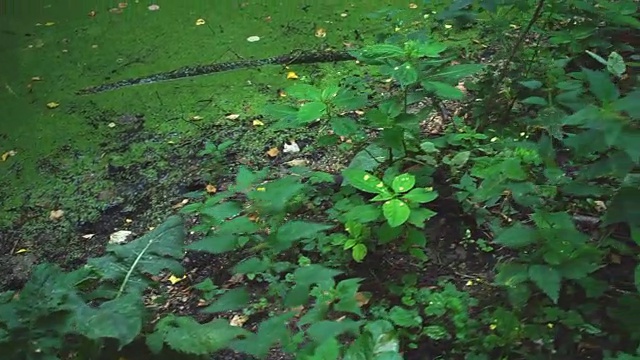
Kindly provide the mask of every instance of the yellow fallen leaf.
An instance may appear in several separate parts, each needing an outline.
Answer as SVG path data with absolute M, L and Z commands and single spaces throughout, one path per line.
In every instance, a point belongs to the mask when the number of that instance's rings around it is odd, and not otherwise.
M 31 79 L 31 81 L 40 81 L 42 80 L 41 77 L 37 76 L 33 76 Z
M 231 120 L 235 120 L 239 118 L 241 116 L 238 114 L 228 114 L 230 115 L 226 115 L 225 118 Z
M 50 220 L 58 220 L 62 218 L 64 214 L 64 211 L 59 209 L 57 210 L 52 210 L 50 213 L 50 217 L 49 215 Z
M 17 254 L 24 253 L 29 251 L 28 249 L 22 248 L 18 250 L 14 253 Z
M 209 193 L 216 193 L 217 191 L 217 187 L 211 184 L 207 184 L 206 187 L 206 192 Z
M 182 276 L 184 277 L 179 278 L 172 274 L 169 278 L 168 280 L 172 283 L 170 284 L 175 284 L 185 279 L 186 277 L 186 275 Z
M 256 188 L 256 191 L 261 192 L 265 192 L 266 190 L 266 188 L 264 187 L 260 187 Z
M 232 326 L 238 327 L 242 327 L 246 321 L 250 318 L 246 315 L 242 314 L 235 314 L 231 319 L 229 323 Z
M 51 26 L 55 24 L 55 22 L 47 22 L 43 25 L 47 26 Z
M 264 126 L 264 123 L 262 121 L 255 119 L 257 120 L 253 120 L 252 124 L 254 125 L 252 126 Z
M 199 121 L 203 119 L 203 117 L 199 115 L 195 115 L 191 117 L 190 120 L 195 121 Z
M 267 155 L 271 157 L 276 157 L 279 153 L 280 152 L 278 148 L 277 147 L 273 147 L 267 151 Z
M 173 209 L 177 209 L 182 207 L 188 203 L 189 201 L 189 199 L 183 199 L 181 202 L 172 206 Z
M 197 19 L 195 23 L 196 26 L 200 26 L 206 24 L 206 21 L 204 19 L 200 18 L 201 19 Z
M 60 104 L 56 102 L 50 102 L 46 104 L 47 108 L 51 109 L 55 109 L 55 108 L 59 107 Z
M 326 30 L 322 28 L 318 28 L 317 30 L 316 28 L 315 36 L 319 38 L 323 38 L 326 37 Z
M 14 150 L 10 150 L 2 154 L 1 158 L 3 162 L 7 160 L 8 158 L 16 155 L 18 153 Z
M 414 9 L 418 8 L 418 5 L 414 3 L 410 3 L 409 6 L 410 9 Z
M 299 79 L 299 77 L 295 72 L 291 71 L 289 73 L 288 71 L 286 78 L 289 79 Z

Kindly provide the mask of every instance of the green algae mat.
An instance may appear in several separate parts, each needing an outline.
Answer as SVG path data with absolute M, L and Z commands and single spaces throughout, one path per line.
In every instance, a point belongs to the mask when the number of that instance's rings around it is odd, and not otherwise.
M 247 164 L 259 164 L 267 149 L 294 135 L 268 128 L 276 119 L 260 118 L 263 105 L 278 100 L 280 90 L 295 81 L 318 83 L 342 80 L 356 64 L 348 63 L 260 67 L 160 83 L 134 86 L 94 95 L 76 96 L 76 91 L 86 87 L 173 70 L 185 66 L 277 56 L 301 49 L 331 48 L 340 50 L 374 41 L 377 33 L 391 25 L 372 14 L 391 5 L 391 1 L 354 2 L 345 0 L 307 1 L 192 1 L 124 2 L 72 0 L 58 1 L 6 2 L 0 10 L 0 186 L 0 227 L 14 231 L 2 245 L 3 253 L 38 247 L 45 243 L 61 244 L 48 237 L 42 239 L 42 232 L 79 235 L 112 230 L 149 210 L 150 204 L 161 203 L 170 206 L 175 192 L 195 190 L 191 177 L 198 176 L 205 182 L 210 173 L 232 176 L 231 170 L 185 158 L 204 149 L 204 143 L 221 144 L 233 137 L 232 151 Z M 173 189 L 171 194 L 149 191 L 161 186 Z M 118 221 L 105 220 L 104 214 L 119 215 Z M 127 203 L 135 196 L 145 207 Z M 153 219 L 160 219 L 164 214 L 150 212 Z M 69 255 L 59 248 L 59 258 Z

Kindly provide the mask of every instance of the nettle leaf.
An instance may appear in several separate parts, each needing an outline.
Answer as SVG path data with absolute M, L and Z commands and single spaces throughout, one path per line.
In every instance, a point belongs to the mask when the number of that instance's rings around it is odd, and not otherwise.
M 432 201 L 436 199 L 438 195 L 437 191 L 431 190 L 424 188 L 416 188 L 403 195 L 403 199 L 411 202 L 422 203 L 427 203 Z
M 256 257 L 252 257 L 245 260 L 234 266 L 233 271 L 234 274 L 251 274 L 260 273 L 265 271 L 269 269 L 271 262 L 267 259 L 260 259 Z
M 82 307 L 83 310 L 79 312 L 77 328 L 82 335 L 90 339 L 96 340 L 107 338 L 112 338 L 118 340 L 119 349 L 132 342 L 141 333 L 145 312 L 144 304 L 138 292 L 132 292 L 125 295 L 101 304 L 96 308 Z
M 310 285 L 331 280 L 336 276 L 337 276 L 343 273 L 338 270 L 327 268 L 323 266 L 316 264 L 311 264 L 311 265 L 300 267 L 295 270 L 293 275 L 295 280 L 296 284 Z
M 392 182 L 392 189 L 397 193 L 403 193 L 408 191 L 412 189 L 415 185 L 415 176 L 407 173 L 396 176 Z
M 524 225 L 518 222 L 517 221 L 514 225 L 504 230 L 495 238 L 494 242 L 501 245 L 511 248 L 516 249 L 528 246 L 537 242 L 538 240 L 538 232 L 533 228 Z
M 438 213 L 428 208 L 415 208 L 411 210 L 409 218 L 407 222 L 414 226 L 420 228 L 424 228 L 427 221 Z
M 359 287 L 360 283 L 362 279 L 356 278 L 350 278 L 352 279 L 341 280 L 336 286 L 336 290 L 339 300 L 333 307 L 334 311 L 339 311 L 352 313 L 361 316 L 362 314 L 358 300 L 357 294 Z
M 602 71 L 594 71 L 589 69 L 583 68 L 582 71 L 586 76 L 589 83 L 589 90 L 601 103 L 605 104 L 613 101 L 619 98 L 620 94 L 618 88 L 611 80 L 609 74 Z
M 360 51 L 355 54 L 358 59 L 363 61 L 380 60 L 403 57 L 405 56 L 405 51 L 400 47 L 395 45 L 387 44 L 373 44 L 365 47 Z
M 344 177 L 349 183 L 352 186 L 359 190 L 370 193 L 381 194 L 390 194 L 391 192 L 383 182 L 378 178 L 370 174 L 365 171 L 357 169 L 347 169 L 342 172 Z
M 313 101 L 301 105 L 298 111 L 297 120 L 302 124 L 310 123 L 319 119 L 326 115 L 327 106 L 325 103 L 317 101 Z
M 453 81 L 457 81 L 463 78 L 474 74 L 484 69 L 485 66 L 482 64 L 459 64 L 450 66 L 444 68 L 438 72 L 429 76 L 430 79 L 449 82 Z
M 304 189 L 304 186 L 298 177 L 292 176 L 288 176 L 269 182 L 260 188 L 259 188 L 249 193 L 249 199 L 255 201 L 256 205 L 265 213 L 280 213 L 284 211 L 292 199 Z
M 418 79 L 418 73 L 415 67 L 409 62 L 405 62 L 404 64 L 397 66 L 392 69 L 392 75 L 395 80 L 397 80 L 402 87 L 406 87 L 416 83 Z
M 207 355 L 223 349 L 229 346 L 232 341 L 250 334 L 250 332 L 239 327 L 230 325 L 226 319 L 217 319 L 205 324 L 201 324 L 191 317 L 182 317 L 171 314 L 161 319 L 155 327 L 155 332 L 146 338 L 148 347 L 156 354 L 159 354 L 162 350 L 164 343 L 174 350 L 185 354 L 202 355 Z
M 417 327 L 421 325 L 423 320 L 416 309 L 406 309 L 402 307 L 398 306 L 394 306 L 389 313 L 389 319 L 398 326 L 403 327 Z
M 219 254 L 235 250 L 237 246 L 239 246 L 238 240 L 238 236 L 234 234 L 226 233 L 221 234 L 215 234 L 207 236 L 202 239 L 191 244 L 186 247 L 188 250 L 205 252 L 213 254 Z
M 408 220 L 411 213 L 411 210 L 406 203 L 401 200 L 397 199 L 392 199 L 384 203 L 382 207 L 384 217 L 387 219 L 389 226 L 393 227 L 397 227 L 403 224 Z
M 335 338 L 345 333 L 358 334 L 362 322 L 349 319 L 344 319 L 339 321 L 322 320 L 314 323 L 306 330 L 306 334 L 316 343 L 322 343 L 330 339 Z
M 353 119 L 346 117 L 333 117 L 330 122 L 332 129 L 336 135 L 341 136 L 349 137 L 354 135 L 360 132 L 361 128 Z
M 214 313 L 240 309 L 244 308 L 250 301 L 250 295 L 244 287 L 240 287 L 229 290 L 218 298 L 211 304 L 207 307 L 202 310 L 203 312 L 210 313 Z
M 303 221 L 290 221 L 278 228 L 275 239 L 278 243 L 277 249 L 288 249 L 296 241 L 306 239 L 315 238 L 324 231 L 332 228 L 332 225 L 321 224 Z
M 368 100 L 366 95 L 360 94 L 353 91 L 341 91 L 330 101 L 334 106 L 344 111 L 351 111 L 355 110 L 360 109 L 366 106 Z
M 430 42 L 422 42 L 424 43 L 419 43 L 415 49 L 414 56 L 417 57 L 439 57 L 441 53 L 447 49 L 447 45 L 442 43 Z
M 310 356 L 304 358 L 307 360 L 336 360 L 340 359 L 341 345 L 336 338 L 330 338 L 325 341 L 321 343 L 315 348 L 313 354 Z
M 464 94 L 461 90 L 456 87 L 443 82 L 433 81 L 424 81 L 421 83 L 425 91 L 433 93 L 437 96 L 443 99 L 448 99 L 459 100 L 464 98 Z
M 294 312 L 288 312 L 283 314 L 271 317 L 261 323 L 258 328 L 258 332 L 254 334 L 249 333 L 244 339 L 233 342 L 231 346 L 235 351 L 252 355 L 258 358 L 263 358 L 276 343 L 286 343 L 291 338 L 291 334 L 288 328 L 288 322 L 297 314 Z
M 308 100 L 313 101 L 322 102 L 323 98 L 323 91 L 316 87 L 312 85 L 303 83 L 296 83 L 286 89 L 286 94 L 290 96 L 299 100 Z M 328 89 L 326 93 L 331 92 L 332 89 Z
M 557 304 L 559 297 L 561 286 L 561 282 L 562 278 L 557 269 L 544 265 L 531 265 L 528 271 L 529 279 L 555 303 Z
M 240 203 L 232 201 L 228 201 L 213 206 L 205 207 L 200 211 L 200 215 L 202 215 L 206 218 L 211 218 L 216 224 L 221 223 L 227 219 L 231 218 L 236 216 L 242 212 L 242 206 Z

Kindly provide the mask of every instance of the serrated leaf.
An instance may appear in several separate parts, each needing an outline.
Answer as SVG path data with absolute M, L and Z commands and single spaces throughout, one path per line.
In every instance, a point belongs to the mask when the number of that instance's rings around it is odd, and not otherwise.
M 538 234 L 536 230 L 530 227 L 523 226 L 521 223 L 515 223 L 514 225 L 502 231 L 495 239 L 495 243 L 505 246 L 509 248 L 518 249 L 536 243 L 538 240 Z
M 314 264 L 306 266 L 297 268 L 294 272 L 294 279 L 297 284 L 311 285 L 329 280 L 332 280 L 336 276 L 340 275 L 342 272 L 338 270 L 332 269 L 320 265 Z
M 202 310 L 203 312 L 210 313 L 214 313 L 240 309 L 244 308 L 249 302 L 250 296 L 246 289 L 243 287 L 233 289 L 229 290 L 217 299 L 211 304 L 207 307 Z
M 407 173 L 396 176 L 392 182 L 392 189 L 397 193 L 403 193 L 408 191 L 412 189 L 415 185 L 415 176 Z
M 411 210 L 406 203 L 401 200 L 397 199 L 393 199 L 384 203 L 382 207 L 384 217 L 387 219 L 389 226 L 393 227 L 397 227 L 403 224 L 408 220 L 411 213 Z
M 245 260 L 234 266 L 233 271 L 236 274 L 241 274 L 260 273 L 265 271 L 269 268 L 270 262 L 264 259 L 260 259 L 256 257 L 252 257 Z
M 308 239 L 316 237 L 322 232 L 331 228 L 334 226 L 324 224 L 302 221 L 290 221 L 278 228 L 276 235 L 276 241 L 281 245 L 285 248 L 289 247 L 296 241 L 303 239 Z
M 484 69 L 484 65 L 480 64 L 459 64 L 446 67 L 437 73 L 429 76 L 430 79 L 436 79 L 445 81 L 457 81 L 463 78 L 474 74 Z
M 433 81 L 423 81 L 422 84 L 425 91 L 432 92 L 437 96 L 443 99 L 448 99 L 459 100 L 464 98 L 464 92 L 456 87 L 443 82 Z
M 323 92 L 315 86 L 303 83 L 296 83 L 286 89 L 286 94 L 299 100 L 308 100 L 316 102 L 322 102 L 323 98 Z M 328 90 L 331 91 L 331 89 Z
M 593 71 L 589 69 L 583 68 L 582 71 L 586 76 L 589 83 L 589 90 L 602 104 L 606 104 L 619 98 L 620 94 L 616 85 L 611 81 L 610 77 L 607 73 L 600 71 Z
M 561 286 L 561 282 L 562 278 L 559 272 L 555 269 L 545 265 L 531 265 L 528 270 L 529 278 L 532 282 L 550 298 L 553 302 L 557 304 L 559 297 Z
M 195 251 L 200 251 L 207 252 L 213 254 L 219 254 L 235 250 L 238 245 L 238 236 L 234 234 L 224 233 L 222 234 L 215 234 L 207 236 L 200 240 L 188 245 L 187 249 Z
M 316 343 L 321 343 L 333 338 L 335 338 L 345 333 L 357 333 L 360 327 L 361 323 L 348 319 L 343 319 L 345 320 L 337 321 L 323 320 L 312 324 L 306 331 L 307 335 Z
M 406 87 L 416 83 L 418 79 L 418 73 L 416 69 L 409 61 L 404 64 L 394 67 L 392 72 L 392 76 L 399 82 L 401 86 Z
M 326 115 L 327 106 L 323 103 L 318 101 L 310 102 L 304 104 L 299 108 L 297 116 L 297 120 L 302 124 L 310 123 L 323 117 Z

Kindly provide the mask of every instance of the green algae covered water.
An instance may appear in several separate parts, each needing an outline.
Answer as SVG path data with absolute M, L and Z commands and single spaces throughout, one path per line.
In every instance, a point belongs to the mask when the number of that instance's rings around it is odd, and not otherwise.
M 178 154 L 178 146 L 187 137 L 206 136 L 216 143 L 216 133 L 201 134 L 202 124 L 219 124 L 226 129 L 235 127 L 251 131 L 245 124 L 260 113 L 262 105 L 276 98 L 275 90 L 289 85 L 286 75 L 289 70 L 313 82 L 322 82 L 338 75 L 331 65 L 284 68 L 272 66 L 121 89 L 96 95 L 78 96 L 75 91 L 89 86 L 176 69 L 183 66 L 274 56 L 298 49 L 311 49 L 329 46 L 338 49 L 373 41 L 377 32 L 388 25 L 369 16 L 392 5 L 408 9 L 408 3 L 377 0 L 366 1 L 330 0 L 316 1 L 290 0 L 249 1 L 159 0 L 155 2 L 132 0 L 126 2 L 74 0 L 9 0 L 0 2 L 0 162 L 0 224 L 5 227 L 25 224 L 31 220 L 48 221 L 51 210 L 62 209 L 73 223 L 97 216 L 105 207 L 115 184 L 107 175 L 112 167 L 138 164 L 137 173 L 157 181 L 168 176 L 166 154 Z M 146 136 L 126 138 L 134 130 L 141 131 L 141 126 Z M 224 116 L 229 114 L 240 114 L 234 123 Z

